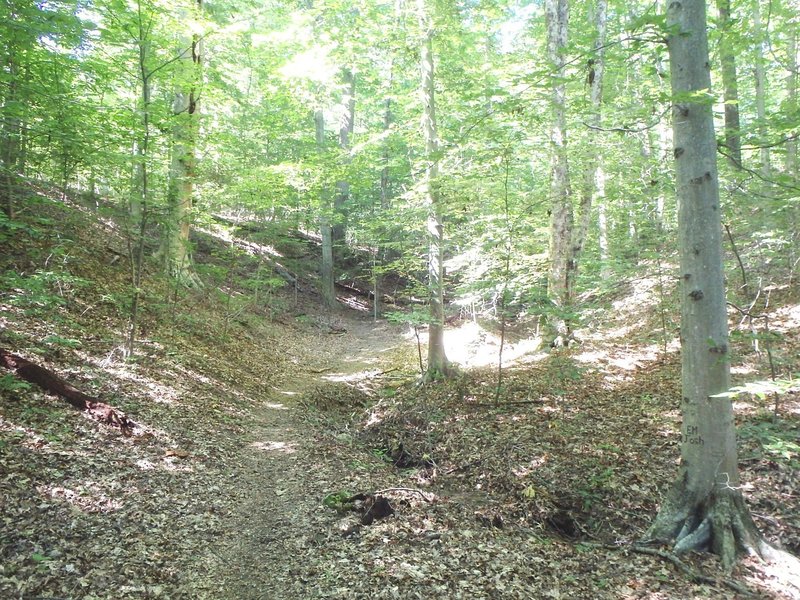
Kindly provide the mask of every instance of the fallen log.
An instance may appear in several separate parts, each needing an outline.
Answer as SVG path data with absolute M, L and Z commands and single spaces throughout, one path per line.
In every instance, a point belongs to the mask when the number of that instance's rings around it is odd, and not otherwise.
M 87 395 L 71 385 L 53 372 L 26 359 L 0 348 L 0 366 L 10 370 L 22 379 L 38 386 L 48 392 L 62 397 L 72 406 L 87 413 L 90 417 L 99 422 L 119 428 L 124 435 L 130 435 L 136 424 L 120 411 L 94 397 Z

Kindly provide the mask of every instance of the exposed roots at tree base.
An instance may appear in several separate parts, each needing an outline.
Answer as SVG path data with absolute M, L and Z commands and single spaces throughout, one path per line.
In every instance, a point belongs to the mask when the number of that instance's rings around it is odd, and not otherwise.
M 683 561 L 676 555 L 670 552 L 638 544 L 626 545 L 597 543 L 582 541 L 581 544 L 600 547 L 612 550 L 629 550 L 638 553 L 656 556 L 668 561 L 672 564 L 686 576 L 696 583 L 710 585 L 722 585 L 731 589 L 744 596 L 750 597 L 756 595 L 751 589 L 746 586 L 731 579 L 714 577 L 702 573 L 694 569 Z
M 676 553 L 691 551 L 709 551 L 719 556 L 725 569 L 730 570 L 738 557 L 744 555 L 756 555 L 760 557 L 769 554 L 770 547 L 764 542 L 754 523 L 739 491 L 726 488 L 699 498 L 686 489 L 684 480 L 675 486 L 648 533 L 646 542 L 671 543 Z
M 425 372 L 421 379 L 420 383 L 422 385 L 433 382 L 447 379 L 451 379 L 459 374 L 458 369 L 451 363 L 447 362 L 443 367 L 437 368 L 433 368 L 429 367 Z

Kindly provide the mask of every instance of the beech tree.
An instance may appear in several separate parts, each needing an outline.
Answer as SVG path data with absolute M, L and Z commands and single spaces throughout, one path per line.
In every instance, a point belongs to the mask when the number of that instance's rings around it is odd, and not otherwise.
M 354 72 L 351 68 L 347 67 L 342 70 L 342 95 L 339 119 L 338 141 L 344 167 L 350 162 L 349 155 L 351 142 L 350 137 L 353 133 L 354 127 L 356 98 L 355 97 L 356 81 Z M 350 185 L 345 177 L 336 182 L 336 193 L 334 201 L 334 208 L 336 219 L 332 229 L 333 245 L 340 260 L 345 243 L 347 212 L 347 205 L 350 198 Z
M 567 345 L 571 333 L 568 320 L 564 315 L 572 303 L 575 263 L 572 250 L 574 221 L 570 186 L 566 134 L 566 106 L 565 59 L 564 54 L 567 43 L 568 21 L 568 0 L 547 0 L 545 7 L 547 23 L 548 57 L 552 70 L 551 107 L 552 112 L 551 137 L 552 156 L 550 197 L 551 203 L 550 266 L 548 284 L 548 296 L 561 313 L 554 317 L 555 333 L 554 346 Z
M 330 192 L 324 185 L 320 191 L 322 204 L 319 219 L 319 225 L 321 241 L 321 292 L 324 304 L 329 308 L 333 307 L 336 301 L 334 271 L 333 238 L 333 231 L 330 214 L 331 209 L 330 202 Z M 325 123 L 323 110 L 317 109 L 314 114 L 316 143 L 319 155 L 323 155 L 325 151 Z
M 736 57 L 731 32 L 731 0 L 717 0 L 717 7 L 719 15 L 719 26 L 722 33 L 719 45 L 719 58 L 722 79 L 724 100 L 725 134 L 725 144 L 731 162 L 736 169 L 741 168 L 742 164 L 738 83 L 736 61 Z
M 669 3 L 667 17 L 673 109 L 674 152 L 679 208 L 678 238 L 680 262 L 682 396 L 681 465 L 679 475 L 648 534 L 648 539 L 671 542 L 677 551 L 711 549 L 729 567 L 739 553 L 761 553 L 764 545 L 745 504 L 739 484 L 735 424 L 730 396 L 729 348 L 721 237 L 720 201 L 716 157 L 717 151 L 710 93 L 711 86 L 704 0 L 683 0 Z
M 424 0 L 418 0 L 417 4 L 418 16 L 421 30 L 420 63 L 421 78 L 420 83 L 420 95 L 423 107 L 422 126 L 425 142 L 425 170 L 422 183 L 422 192 L 428 212 L 427 222 L 428 244 L 428 279 L 430 310 L 427 371 L 425 378 L 429 380 L 440 378 L 449 375 L 451 368 L 444 348 L 443 239 L 443 222 L 438 187 L 439 140 L 436 117 L 434 86 L 434 63 L 432 42 L 434 31 Z
M 161 251 L 169 274 L 185 285 L 194 286 L 200 283 L 192 268 L 189 238 L 191 225 L 194 183 L 199 111 L 199 89 L 203 42 L 196 32 L 189 36 L 184 36 L 180 41 L 179 56 L 173 102 L 172 151 L 167 199 L 168 218 L 164 224 L 164 232 Z M 198 16 L 202 6 L 202 0 L 194 0 L 196 4 L 194 17 Z M 188 19 L 191 13 L 184 10 L 183 15 Z

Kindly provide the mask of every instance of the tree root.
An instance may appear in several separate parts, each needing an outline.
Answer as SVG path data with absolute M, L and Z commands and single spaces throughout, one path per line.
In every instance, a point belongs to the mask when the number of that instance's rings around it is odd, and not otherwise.
M 701 498 L 694 497 L 685 487 L 685 481 L 680 481 L 668 497 L 643 543 L 657 543 L 672 544 L 674 552 L 679 553 L 693 550 L 700 551 L 709 551 L 720 557 L 724 569 L 729 571 L 739 555 L 762 555 L 766 547 L 751 517 L 740 492 L 731 488 L 721 488 Z
M 719 578 L 706 575 L 688 565 L 674 553 L 640 544 L 634 544 L 618 545 L 605 543 L 585 542 L 581 541 L 581 545 L 599 547 L 612 550 L 629 550 L 637 553 L 650 555 L 659 557 L 671 563 L 694 583 L 716 586 L 722 585 L 746 597 L 758 597 L 758 593 L 748 587 L 729 578 Z
M 756 597 L 758 594 L 743 584 L 741 584 L 729 578 L 717 578 L 705 575 L 683 562 L 676 554 L 662 550 L 645 546 L 633 544 L 628 547 L 633 551 L 639 553 L 657 556 L 670 562 L 695 583 L 715 585 L 720 584 L 733 590 L 742 595 L 752 597 Z

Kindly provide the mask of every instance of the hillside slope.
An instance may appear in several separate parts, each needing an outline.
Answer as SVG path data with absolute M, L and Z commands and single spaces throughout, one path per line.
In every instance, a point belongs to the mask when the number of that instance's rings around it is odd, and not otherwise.
M 647 340 L 650 314 L 615 312 L 603 329 L 597 320 L 580 348 L 551 356 L 521 352 L 497 397 L 494 368 L 470 370 L 453 383 L 417 386 L 416 346 L 403 330 L 344 307 L 332 314 L 320 313 L 311 281 L 300 281 L 301 292 L 276 286 L 269 294 L 254 294 L 248 283 L 270 264 L 211 236 L 202 239 L 204 289 L 191 291 L 174 288 L 147 264 L 140 338 L 133 358 L 122 357 L 131 291 L 124 236 L 113 222 L 76 207 L 40 198 L 33 209 L 1 232 L 0 346 L 49 368 L 76 387 L 124 411 L 138 425 L 129 437 L 6 373 L 0 373 L 0 596 L 7 598 L 206 598 L 210 599 L 399 598 L 649 598 L 742 597 L 746 590 L 764 597 L 793 598 L 800 594 L 752 560 L 743 561 L 729 578 L 710 557 L 692 555 L 677 564 L 666 554 L 636 552 L 628 543 L 640 538 L 676 468 L 678 420 L 675 403 L 678 375 L 674 349 L 663 355 Z M 758 522 L 770 540 L 800 551 L 798 512 L 800 409 L 796 395 L 783 397 L 779 419 L 770 416 L 772 398 L 747 397 L 739 403 L 744 478 Z M 330 498 L 360 493 L 388 498 L 395 514 L 370 523 Z M 467 323 L 457 343 L 468 357 L 496 346 L 496 339 L 476 323 Z M 297 272 L 313 273 L 313 255 L 296 246 Z M 790 363 L 798 346 L 788 327 L 784 355 Z M 758 367 L 742 343 L 740 367 Z M 776 311 L 792 316 L 788 301 Z

